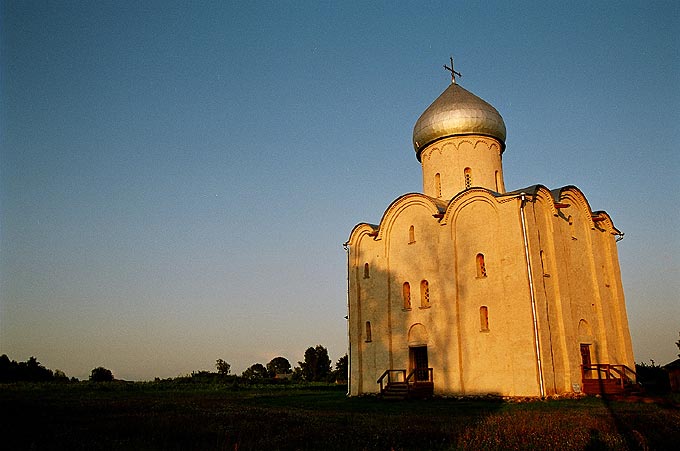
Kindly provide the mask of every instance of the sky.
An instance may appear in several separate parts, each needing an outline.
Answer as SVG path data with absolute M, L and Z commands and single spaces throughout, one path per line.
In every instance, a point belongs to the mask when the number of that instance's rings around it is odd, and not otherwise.
M 45 366 L 85 380 L 94 366 L 108 367 L 119 379 L 146 380 L 214 369 L 216 358 L 228 361 L 237 375 L 251 365 L 284 355 L 295 366 L 308 346 L 326 345 L 333 363 L 346 352 L 346 255 L 342 247 L 355 223 L 378 222 L 387 206 L 401 194 L 422 191 L 420 167 L 410 142 L 414 123 L 427 106 L 449 85 L 451 75 L 442 68 L 453 54 L 461 85 L 496 107 L 505 120 L 508 136 L 503 162 L 506 189 L 512 190 L 540 183 L 552 188 L 575 184 L 585 193 L 593 210 L 606 210 L 626 237 L 617 245 L 636 362 L 664 364 L 677 358 L 680 327 L 680 194 L 680 5 L 677 1 L 509 2 L 149 1 L 6 1 L 0 1 L 0 352 L 20 362 L 34 355 Z

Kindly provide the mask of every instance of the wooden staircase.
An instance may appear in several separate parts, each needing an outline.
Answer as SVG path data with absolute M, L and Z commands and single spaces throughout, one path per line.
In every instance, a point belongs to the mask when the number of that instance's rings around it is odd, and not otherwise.
M 382 399 L 391 400 L 420 399 L 432 398 L 434 389 L 432 368 L 413 369 L 407 376 L 405 369 L 387 370 L 380 377 L 377 382 L 380 386 L 380 392 Z
M 641 386 L 636 382 L 637 376 L 633 370 L 624 365 L 602 364 L 595 364 L 587 366 L 581 365 L 582 385 L 582 392 L 589 395 L 632 395 L 642 392 Z

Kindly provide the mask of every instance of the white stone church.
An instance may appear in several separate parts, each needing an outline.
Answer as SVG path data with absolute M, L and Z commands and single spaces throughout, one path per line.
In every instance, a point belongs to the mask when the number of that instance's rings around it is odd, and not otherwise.
M 451 85 L 422 113 L 413 130 L 414 152 L 422 167 L 423 193 L 404 194 L 388 206 L 378 224 L 360 223 L 352 231 L 347 242 L 349 279 L 348 310 L 349 331 L 350 395 L 396 392 L 453 395 L 547 396 L 575 392 L 615 391 L 635 381 L 634 361 L 619 266 L 616 242 L 623 236 L 605 211 L 592 211 L 584 194 L 575 185 L 552 189 L 539 184 L 507 192 L 503 178 L 502 159 L 505 149 L 506 125 L 495 107 L 461 87 L 453 76 Z

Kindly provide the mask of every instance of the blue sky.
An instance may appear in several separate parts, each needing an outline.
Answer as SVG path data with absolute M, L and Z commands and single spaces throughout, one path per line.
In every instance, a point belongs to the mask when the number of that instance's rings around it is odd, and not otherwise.
M 575 184 L 586 194 L 593 210 L 606 210 L 626 237 L 618 246 L 636 360 L 666 363 L 676 358 L 680 327 L 679 200 L 680 184 L 680 60 L 680 8 L 676 2 L 237 2 L 81 2 L 7 1 L 0 3 L 0 351 L 19 361 L 34 355 L 45 365 L 83 379 L 99 364 L 125 379 L 171 377 L 213 367 L 219 357 L 231 363 L 234 373 L 282 354 L 295 364 L 308 346 L 326 345 L 334 362 L 346 349 L 346 260 L 342 246 L 356 222 L 377 222 L 390 202 L 403 193 L 422 190 L 420 168 L 411 145 L 412 128 L 420 113 L 446 88 L 450 78 L 442 67 L 453 53 L 463 86 L 497 107 L 509 129 L 503 168 L 508 190 L 540 183 L 552 188 Z

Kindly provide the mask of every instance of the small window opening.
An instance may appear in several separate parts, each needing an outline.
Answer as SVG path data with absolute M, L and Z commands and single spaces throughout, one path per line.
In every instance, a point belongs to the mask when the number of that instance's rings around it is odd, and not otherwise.
M 466 168 L 464 169 L 465 189 L 470 189 L 472 186 L 472 179 L 471 170 L 470 168 Z
M 415 243 L 415 232 L 414 227 L 412 224 L 409 229 L 409 239 L 408 243 L 410 244 Z
M 501 187 L 500 180 L 499 171 L 495 171 L 495 184 L 496 192 L 499 192 L 500 194 L 500 185 Z
M 403 308 L 406 309 L 411 309 L 411 293 L 410 286 L 409 282 L 404 282 L 402 290 L 403 298 Z
M 436 197 L 438 197 L 438 198 L 442 196 L 441 189 L 441 177 L 439 173 L 436 173 L 435 176 L 435 189 Z
M 540 258 L 544 277 L 549 277 L 549 273 L 546 258 L 543 250 L 541 250 L 540 253 Z
M 483 278 L 487 277 L 487 274 L 485 266 L 484 255 L 480 253 L 476 255 L 477 276 L 477 278 Z
M 365 328 L 365 342 L 371 342 L 372 340 L 372 334 L 371 325 L 370 321 L 366 321 Z
M 487 305 L 482 307 L 480 307 L 480 331 L 489 331 L 488 309 Z
M 422 280 L 420 285 L 421 291 L 421 308 L 425 308 L 430 307 L 429 286 L 428 281 L 426 280 Z
M 363 274 L 364 279 L 370 278 L 369 263 L 365 263 L 364 266 L 364 276 Z

